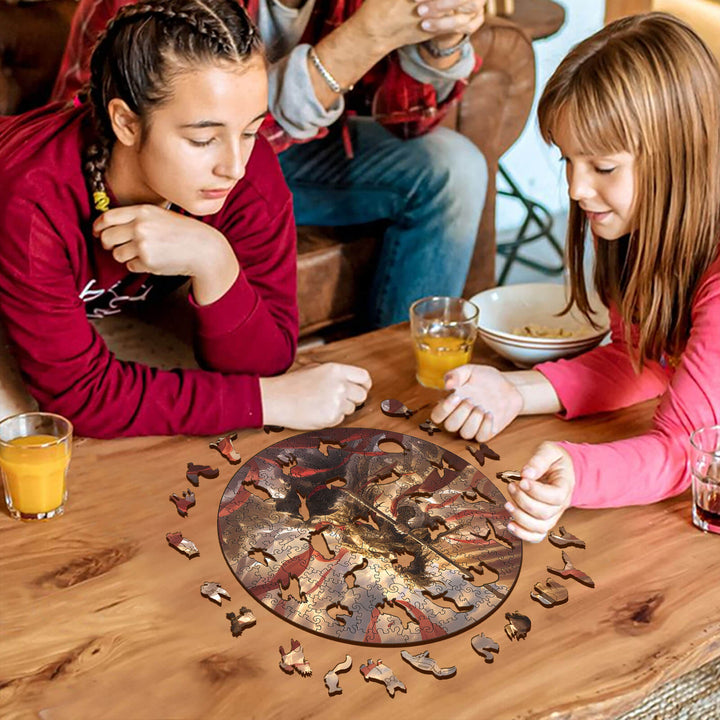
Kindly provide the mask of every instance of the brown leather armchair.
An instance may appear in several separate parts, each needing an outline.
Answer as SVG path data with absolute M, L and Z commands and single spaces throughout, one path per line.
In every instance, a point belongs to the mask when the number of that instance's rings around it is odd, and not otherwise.
M 464 293 L 467 297 L 494 284 L 496 173 L 499 158 L 519 136 L 528 118 L 535 86 L 535 64 L 530 38 L 512 22 L 492 17 L 473 37 L 473 43 L 483 62 L 480 72 L 474 76 L 461 102 L 446 118 L 444 124 L 466 135 L 482 150 L 489 167 L 489 184 L 472 263 Z M 306 335 L 351 319 L 361 310 L 361 301 L 369 284 L 378 237 L 376 228 L 360 226 L 355 228 L 298 227 L 298 293 L 301 335 Z M 15 114 L 39 105 L 47 100 L 57 71 L 76 4 L 75 0 L 51 0 L 13 4 L 0 0 L 0 114 Z

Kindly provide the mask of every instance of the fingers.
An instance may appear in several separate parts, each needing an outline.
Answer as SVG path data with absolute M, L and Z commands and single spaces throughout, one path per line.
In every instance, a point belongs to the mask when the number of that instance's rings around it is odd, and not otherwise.
M 495 419 L 493 413 L 490 411 L 486 411 L 484 415 L 483 420 L 478 430 L 475 435 L 477 442 L 485 442 L 491 439 L 496 435 L 497 431 L 495 427 Z
M 471 413 L 475 408 L 471 403 L 465 400 L 462 400 L 447 418 L 444 423 L 446 429 L 450 432 L 455 432 L 459 430 L 468 419 Z
M 368 392 L 372 386 L 372 379 L 369 372 L 362 367 L 349 365 L 343 365 L 342 367 L 346 369 L 347 377 L 348 380 L 361 386 Z
M 463 399 L 456 393 L 451 393 L 434 407 L 431 413 L 431 420 L 438 425 L 443 423 L 443 422 L 453 411 L 460 403 Z
M 563 457 L 562 452 L 555 444 L 546 442 L 541 444 L 522 470 L 522 477 L 528 480 L 535 480 L 540 478 L 547 474 L 553 464 Z
M 445 389 L 448 390 L 454 390 L 466 384 L 470 380 L 473 370 L 474 365 L 463 365 L 448 372 L 444 375 Z

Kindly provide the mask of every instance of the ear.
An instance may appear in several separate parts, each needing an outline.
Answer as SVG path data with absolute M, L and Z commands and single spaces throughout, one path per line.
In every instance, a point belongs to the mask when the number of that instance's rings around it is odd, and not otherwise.
M 126 146 L 131 147 L 140 142 L 141 132 L 141 125 L 139 116 L 132 111 L 124 100 L 117 98 L 112 98 L 108 104 L 108 115 L 117 139 L 121 143 Z

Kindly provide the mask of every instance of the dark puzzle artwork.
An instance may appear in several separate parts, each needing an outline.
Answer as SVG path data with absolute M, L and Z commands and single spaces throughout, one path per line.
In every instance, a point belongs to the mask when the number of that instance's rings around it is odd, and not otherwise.
M 242 585 L 260 602 L 286 620 L 327 637 L 373 645 L 406 645 L 446 637 L 477 624 L 500 606 L 514 587 L 521 567 L 522 543 L 506 530 L 510 516 L 504 508 L 505 499 L 493 483 L 467 461 L 429 441 L 394 432 L 352 428 L 338 428 L 287 437 L 256 454 L 237 471 L 223 493 L 217 517 L 220 542 L 226 561 Z

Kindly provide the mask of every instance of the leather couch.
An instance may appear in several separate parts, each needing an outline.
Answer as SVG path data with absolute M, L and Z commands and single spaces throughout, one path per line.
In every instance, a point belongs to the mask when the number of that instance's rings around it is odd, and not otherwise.
M 491 17 L 472 39 L 483 62 L 481 70 L 472 80 L 460 104 L 454 108 L 443 123 L 464 134 L 480 147 L 489 165 L 489 187 L 474 254 L 464 293 L 466 297 L 494 284 L 496 175 L 498 159 L 515 141 L 526 124 L 533 98 L 535 82 L 535 64 L 530 38 L 509 20 Z M 336 328 L 359 314 L 372 271 L 378 240 L 378 228 L 370 225 L 350 228 L 298 227 L 298 284 L 301 336 L 327 329 Z M 14 114 L 42 104 L 48 97 L 58 68 L 75 5 L 75 0 L 48 0 L 13 4 L 0 0 L 0 114 Z

